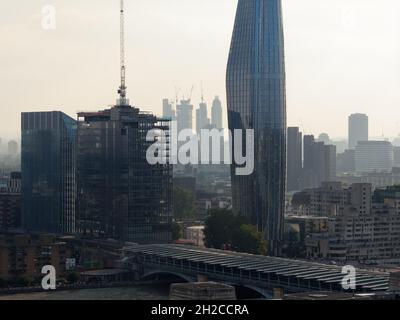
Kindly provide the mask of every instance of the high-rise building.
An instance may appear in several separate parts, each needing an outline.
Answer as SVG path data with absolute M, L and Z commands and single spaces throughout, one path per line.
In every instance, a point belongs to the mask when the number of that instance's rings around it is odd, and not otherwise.
M 287 192 L 300 191 L 300 180 L 302 172 L 302 133 L 300 132 L 298 127 L 288 127 L 287 148 Z
M 77 225 L 79 233 L 85 237 L 93 237 L 105 239 L 110 238 L 122 241 L 128 241 L 140 243 L 159 243 L 170 242 L 172 238 L 172 167 L 169 163 L 168 154 L 170 139 L 169 131 L 170 127 L 169 119 L 160 119 L 151 114 L 142 112 L 137 108 L 131 106 L 127 97 L 127 92 L 125 72 L 125 52 L 121 49 L 121 81 L 118 92 L 119 96 L 116 105 L 111 108 L 96 112 L 78 112 L 77 153 Z M 161 163 L 151 164 L 146 153 L 155 142 L 158 146 L 158 156 Z M 121 48 L 124 49 L 124 12 L 123 1 L 121 1 Z M 164 136 L 154 136 L 155 132 L 164 131 Z M 152 138 L 147 137 L 152 130 Z M 164 104 L 169 110 L 168 102 Z
M 12 140 L 8 142 L 8 154 L 12 155 L 16 155 L 18 152 L 18 143 L 14 140 Z
M 208 111 L 207 104 L 203 101 L 199 104 L 199 108 L 196 111 L 196 131 L 198 135 L 200 134 L 201 130 L 206 128 L 209 127 L 210 123 L 210 119 L 208 117 Z
M 161 243 L 171 241 L 171 234 L 172 212 L 171 208 L 172 194 L 172 170 L 170 165 L 164 164 L 151 165 L 147 160 L 146 155 L 147 149 L 153 142 L 145 140 L 149 130 L 156 129 L 168 130 L 168 126 L 156 117 L 128 105 L 118 105 L 113 108 L 93 113 L 78 113 L 77 161 L 77 179 L 78 189 L 77 214 L 79 231 L 82 235 L 143 243 Z
M 390 142 L 386 141 L 359 141 L 356 147 L 355 152 L 356 171 L 359 172 L 383 172 L 381 171 L 390 172 L 394 165 L 394 157 L 393 146 Z
M 175 120 L 176 115 L 172 105 L 168 99 L 163 99 L 163 117 L 168 119 Z
M 301 188 L 315 188 L 320 186 L 322 182 L 332 181 L 336 181 L 336 146 L 332 145 L 326 145 L 322 142 L 316 142 L 313 135 L 304 135 L 304 164 L 301 182 Z
M 400 168 L 400 147 L 394 147 L 394 162 L 393 166 L 397 168 Z
M 21 119 L 22 137 L 21 165 L 22 169 L 22 180 L 21 184 L 22 200 L 22 219 L 23 227 L 29 231 L 33 231 L 57 233 L 75 233 L 75 208 L 76 198 L 75 163 L 76 121 L 62 112 L 55 111 L 53 112 L 34 112 L 22 113 Z
M 358 114 L 352 114 L 349 118 L 349 129 L 348 127 L 349 133 L 349 139 L 348 137 L 349 143 L 349 149 L 355 149 L 355 146 L 356 148 L 358 142 L 363 141 L 368 141 L 369 139 L 369 123 L 368 116 L 364 114 L 360 114 L 356 113 Z
M 193 129 L 193 105 L 191 104 L 191 100 L 181 100 L 179 105 L 177 105 L 176 111 L 177 121 L 178 135 L 182 130 L 187 129 Z
M 211 114 L 211 125 L 216 128 L 218 129 L 222 129 L 223 128 L 222 119 L 222 104 L 218 96 L 216 96 L 213 101 L 212 105 Z
M 281 0 L 239 0 L 232 38 L 227 70 L 227 94 L 229 129 L 254 129 L 255 137 L 255 147 L 254 154 L 255 166 L 253 174 L 246 176 L 236 176 L 236 164 L 231 165 L 232 179 L 233 208 L 236 213 L 241 213 L 248 217 L 264 234 L 268 242 L 270 256 L 279 254 L 283 237 L 285 196 L 286 186 L 286 110 L 284 40 Z
M 350 173 L 355 171 L 355 150 L 346 150 L 342 153 L 337 154 L 337 172 L 342 173 Z

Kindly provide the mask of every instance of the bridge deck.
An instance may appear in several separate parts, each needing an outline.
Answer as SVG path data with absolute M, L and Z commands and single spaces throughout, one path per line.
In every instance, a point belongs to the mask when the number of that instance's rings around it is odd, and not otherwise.
M 299 260 L 246 254 L 233 252 L 182 245 L 171 245 L 162 244 L 158 245 L 133 245 L 123 249 L 129 255 L 134 255 L 145 263 L 159 266 L 161 268 L 177 268 L 184 273 L 200 273 L 222 275 L 229 277 L 237 277 L 265 283 L 267 285 L 271 282 L 287 284 L 293 286 L 329 288 L 333 290 L 341 290 L 340 284 L 344 276 L 341 267 Z M 357 270 L 356 278 L 358 291 L 383 291 L 388 289 L 389 277 L 387 273 L 379 273 L 362 270 Z

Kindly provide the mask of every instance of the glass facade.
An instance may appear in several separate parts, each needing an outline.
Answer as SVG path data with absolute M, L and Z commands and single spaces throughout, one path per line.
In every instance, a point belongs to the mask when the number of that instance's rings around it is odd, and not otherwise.
M 76 121 L 63 113 L 55 111 L 56 112 L 36 112 L 22 113 L 21 118 L 22 139 L 21 152 L 21 161 L 22 179 L 21 183 L 22 203 L 22 219 L 23 227 L 29 231 L 60 233 L 75 233 L 75 203 L 76 199 L 75 166 Z
M 269 245 L 269 254 L 278 255 L 283 235 L 286 170 L 286 103 L 285 80 L 284 42 L 281 0 L 239 0 L 227 68 L 227 93 L 229 130 L 240 129 L 255 129 L 255 169 L 253 174 L 249 176 L 236 176 L 235 171 L 236 164 L 232 164 L 232 179 L 233 207 L 236 212 L 247 216 L 264 233 Z
M 78 223 L 79 231 L 83 236 L 102 238 L 111 238 L 123 241 L 129 241 L 141 243 L 162 243 L 171 241 L 172 207 L 172 167 L 168 165 L 150 165 L 146 158 L 146 151 L 152 142 L 146 141 L 146 136 L 149 130 L 156 129 L 167 129 L 167 125 L 153 115 L 141 113 L 139 109 L 128 106 L 117 106 L 109 109 L 93 113 L 78 113 L 77 167 L 78 187 Z

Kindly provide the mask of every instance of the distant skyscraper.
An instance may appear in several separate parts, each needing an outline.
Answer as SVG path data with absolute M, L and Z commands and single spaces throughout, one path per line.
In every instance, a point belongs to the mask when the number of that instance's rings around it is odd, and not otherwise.
M 222 119 L 222 104 L 218 96 L 216 96 L 213 101 L 211 112 L 211 125 L 218 129 L 222 129 L 223 128 Z
M 12 140 L 8 142 L 8 154 L 12 155 L 16 155 L 18 152 L 18 143 L 16 141 Z
M 300 190 L 300 181 L 302 170 L 302 133 L 300 132 L 298 127 L 289 127 L 288 130 L 287 161 L 287 190 L 288 192 Z
M 364 114 L 352 114 L 349 118 L 349 149 L 355 149 L 356 146 L 359 141 L 368 141 L 369 139 L 369 129 L 368 116 Z
M 232 180 L 233 208 L 236 213 L 241 213 L 250 218 L 251 222 L 263 232 L 268 242 L 270 256 L 279 254 L 283 237 L 286 171 L 286 104 L 285 81 L 284 40 L 281 0 L 239 0 L 237 10 L 227 69 L 227 93 L 229 129 L 255 129 L 255 169 L 253 174 L 249 176 L 237 176 L 235 172 L 236 164 L 232 165 Z
M 337 154 L 337 171 L 341 173 L 350 173 L 355 171 L 355 150 L 346 150 L 342 153 Z
M 386 141 L 359 141 L 356 147 L 355 152 L 356 171 L 359 172 L 383 172 L 381 171 L 389 172 L 392 170 L 394 163 L 394 153 L 393 146 L 390 142 Z
M 62 112 L 29 112 L 22 114 L 22 148 L 21 155 L 22 177 L 22 217 L 23 227 L 30 231 L 58 233 L 75 233 L 75 207 L 76 199 L 75 166 L 76 121 Z
M 168 119 L 174 120 L 176 116 L 175 111 L 173 108 L 172 104 L 170 103 L 168 99 L 163 99 L 163 117 L 166 118 L 170 118 Z
M 210 123 L 210 119 L 208 117 L 208 112 L 207 105 L 204 101 L 199 104 L 199 108 L 196 111 L 196 131 L 199 135 L 200 134 L 200 130 L 205 128 L 209 127 Z
M 315 188 L 320 186 L 322 182 L 332 181 L 336 180 L 336 146 L 332 145 L 326 145 L 322 142 L 318 142 L 314 140 L 314 136 L 310 135 L 306 135 L 304 138 L 304 163 L 303 172 L 301 180 L 301 189 L 310 188 Z
M 118 105 L 113 108 L 93 113 L 78 113 L 77 163 L 78 205 L 77 210 L 79 232 L 84 235 L 105 238 L 112 238 L 124 241 L 131 241 L 141 243 L 163 243 L 171 241 L 171 234 L 172 212 L 171 208 L 172 186 L 172 169 L 170 165 L 150 165 L 146 158 L 146 151 L 152 142 L 146 141 L 146 136 L 149 130 L 160 128 L 166 128 L 162 122 L 154 116 L 142 113 L 136 108 L 126 105 Z
M 192 105 L 190 100 L 181 100 L 180 104 L 178 105 L 177 106 L 176 111 L 177 121 L 178 133 L 185 129 L 193 129 L 193 105 Z

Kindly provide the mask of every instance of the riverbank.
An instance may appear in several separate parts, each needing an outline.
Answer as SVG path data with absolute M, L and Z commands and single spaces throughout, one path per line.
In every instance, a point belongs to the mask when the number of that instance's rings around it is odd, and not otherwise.
M 26 287 L 4 288 L 0 289 L 0 296 L 7 296 L 15 294 L 22 294 L 37 293 L 61 291 L 70 291 L 90 289 L 96 289 L 119 288 L 126 288 L 138 286 L 142 286 L 159 285 L 164 286 L 164 284 L 159 282 L 145 281 L 136 281 L 134 282 L 124 282 L 112 283 L 90 284 L 77 284 L 65 285 L 57 286 L 56 290 L 50 290 L 46 291 L 40 286 L 30 287 Z
M 111 286 L 99 288 L 100 287 L 82 288 L 69 290 L 65 288 L 52 291 L 21 292 L 4 295 L 0 295 L 0 300 L 168 300 L 169 296 L 169 285 L 151 284 L 136 284 L 129 286 L 122 287 L 120 286 Z

